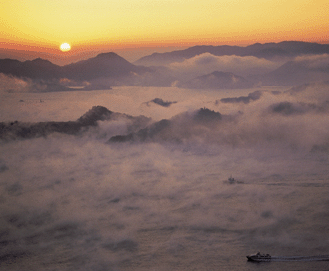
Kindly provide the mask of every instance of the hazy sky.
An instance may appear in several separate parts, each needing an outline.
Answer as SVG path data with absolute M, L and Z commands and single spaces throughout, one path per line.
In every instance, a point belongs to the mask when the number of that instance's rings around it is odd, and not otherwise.
M 329 2 L 325 0 L 197 0 L 124 0 L 116 1 L 100 0 L 96 1 L 88 0 L 59 0 L 53 1 L 33 0 L 0 1 L 0 45 L 2 49 L 18 48 L 24 45 L 33 47 L 24 49 L 39 51 L 56 50 L 60 54 L 58 48 L 61 43 L 66 42 L 70 43 L 72 47 L 71 54 L 79 50 L 107 48 L 118 49 L 157 46 L 163 47 L 170 46 L 187 46 L 195 44 L 232 44 L 245 45 L 257 42 L 275 42 L 285 40 L 299 40 L 319 42 L 326 42 L 329 28 Z

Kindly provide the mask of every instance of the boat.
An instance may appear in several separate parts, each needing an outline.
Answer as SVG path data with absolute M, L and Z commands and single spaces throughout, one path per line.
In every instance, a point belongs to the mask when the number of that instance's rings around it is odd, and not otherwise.
M 270 254 L 261 254 L 260 252 L 256 252 L 258 253 L 246 256 L 248 260 L 249 261 L 262 262 L 266 262 L 271 261 L 272 258 Z
M 228 178 L 228 182 L 231 184 L 235 183 L 236 181 L 232 176 L 232 175 Z
M 261 254 L 260 252 L 256 252 L 258 253 L 246 256 L 248 260 L 248 261 L 259 262 L 266 262 L 275 261 L 279 262 L 294 261 L 329 261 L 329 255 L 325 255 L 307 256 L 272 256 L 269 254 Z
M 243 184 L 243 181 L 239 181 L 232 177 L 232 174 L 227 180 L 223 181 L 224 183 L 231 184 Z

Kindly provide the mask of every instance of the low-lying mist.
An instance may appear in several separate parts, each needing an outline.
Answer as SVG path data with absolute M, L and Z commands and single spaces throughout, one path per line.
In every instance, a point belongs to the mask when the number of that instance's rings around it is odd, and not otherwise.
M 85 101 L 74 111 L 72 99 L 59 99 L 50 94 L 42 96 L 43 103 L 37 104 L 42 112 L 44 104 L 52 105 L 53 120 L 50 114 L 40 118 L 35 107 L 26 108 L 26 114 L 37 121 L 20 121 L 11 125 L 8 115 L 4 125 L 11 131 L 11 137 L 2 138 L 0 144 L 0 266 L 8 270 L 203 270 L 206 263 L 214 267 L 240 270 L 244 268 L 245 256 L 255 250 L 262 250 L 275 255 L 314 254 L 328 254 L 328 177 L 329 131 L 328 110 L 329 92 L 327 83 L 316 83 L 288 89 L 251 89 L 247 91 L 204 92 L 195 98 L 188 89 L 178 93 L 176 88 L 154 89 L 136 89 L 135 103 L 124 98 L 123 89 L 120 98 L 115 90 L 99 94 L 87 102 L 84 92 L 75 92 L 76 102 Z M 96 105 L 104 106 L 116 114 L 115 118 L 104 109 L 97 109 L 103 117 L 87 122 L 73 133 L 58 130 L 23 138 L 8 127 L 15 126 L 28 128 L 41 122 L 62 121 L 69 124 L 81 122 L 81 116 L 91 109 L 82 120 L 94 114 Z M 5 97 L 19 117 L 21 106 L 32 98 L 30 94 L 20 103 L 15 93 Z M 231 183 L 226 179 L 232 175 L 236 181 Z M 75 117 L 66 115 L 73 112 Z

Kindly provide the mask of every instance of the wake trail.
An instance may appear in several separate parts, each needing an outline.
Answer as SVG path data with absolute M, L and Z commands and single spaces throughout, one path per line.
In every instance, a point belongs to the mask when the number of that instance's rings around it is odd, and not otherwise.
M 329 261 L 329 255 L 320 255 L 316 256 L 273 256 L 271 257 L 271 261 Z

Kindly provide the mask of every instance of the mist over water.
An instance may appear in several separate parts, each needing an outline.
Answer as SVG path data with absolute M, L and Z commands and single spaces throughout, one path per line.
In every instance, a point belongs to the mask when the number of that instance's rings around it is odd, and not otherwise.
M 317 83 L 294 88 L 261 88 L 242 90 L 201 91 L 173 88 L 120 87 L 109 90 L 88 92 L 84 91 L 49 93 L 5 93 L 1 102 L 1 121 L 9 122 L 74 121 L 96 105 L 106 106 L 109 110 L 134 116 L 143 115 L 153 119 L 148 128 L 143 127 L 131 129 L 131 121 L 124 119 L 98 121 L 98 125 L 85 129 L 76 135 L 57 133 L 28 139 L 16 138 L 0 141 L 0 266 L 5 270 L 255 270 L 324 270 L 327 266 L 326 262 L 253 264 L 247 262 L 245 256 L 256 251 L 283 256 L 328 254 L 329 231 L 328 194 L 329 159 L 328 83 Z M 134 131 L 130 139 L 120 143 L 109 140 L 116 135 L 125 136 Z M 238 181 L 232 184 L 226 181 L 231 175 Z

